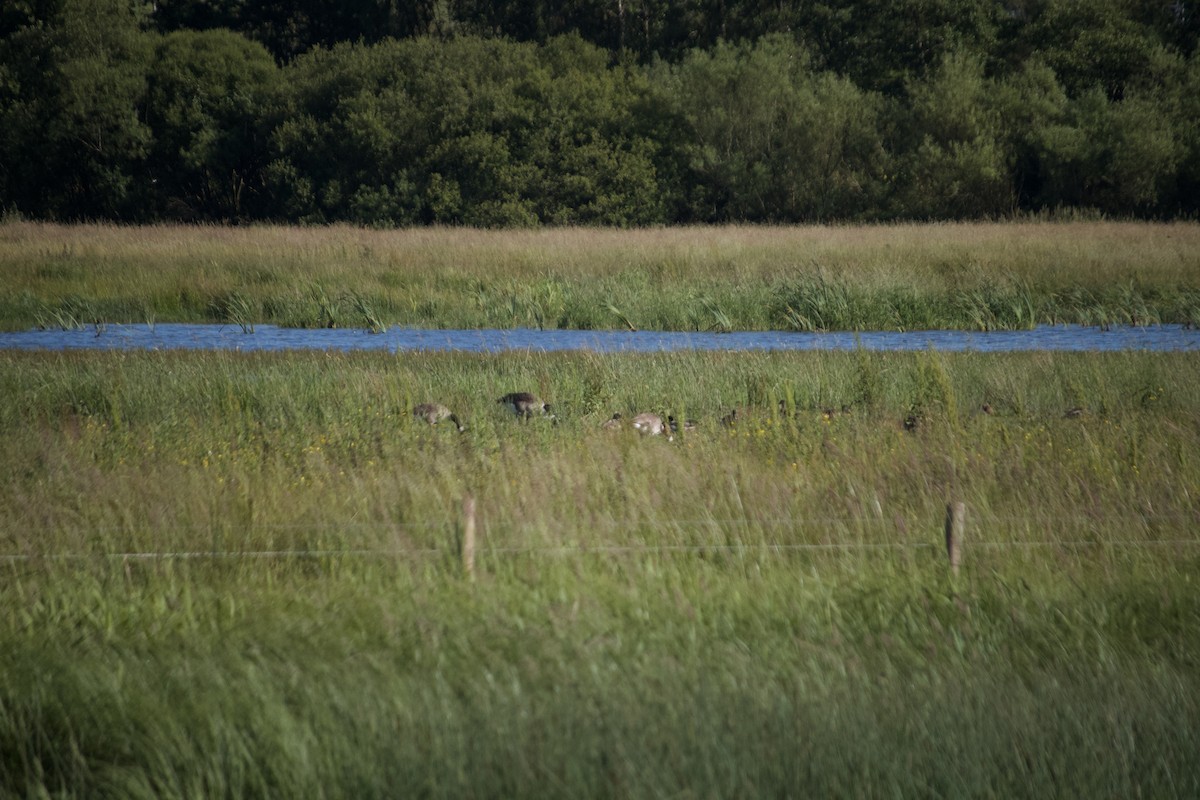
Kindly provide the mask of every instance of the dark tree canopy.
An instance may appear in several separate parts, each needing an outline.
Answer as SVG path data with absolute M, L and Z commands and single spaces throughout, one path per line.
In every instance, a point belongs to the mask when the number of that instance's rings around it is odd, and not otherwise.
M 556 224 L 643 225 L 706 222 L 987 218 L 1067 209 L 1132 217 L 1194 216 L 1200 208 L 1200 55 L 1200 2 L 1185 0 L 573 0 L 557 3 L 508 0 L 304 0 L 294 3 L 253 0 L 23 0 L 0 6 L 0 210 L 32 218 L 65 219 L 347 222 L 386 226 L 438 223 L 489 226 Z

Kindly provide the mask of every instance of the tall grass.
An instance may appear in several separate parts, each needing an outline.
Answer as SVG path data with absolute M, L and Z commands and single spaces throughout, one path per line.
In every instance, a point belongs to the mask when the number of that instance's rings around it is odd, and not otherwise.
M 249 565 L 234 572 L 183 565 L 54 577 L 53 589 L 18 580 L 5 605 L 0 749 L 5 791 L 95 797 L 398 795 L 563 797 L 688 795 L 743 796 L 802 794 L 1189 796 L 1200 786 L 1194 755 L 1197 744 L 1195 594 L 1178 573 L 1135 557 L 1115 567 L 1059 560 L 1051 566 L 989 564 L 972 579 L 952 587 L 932 564 L 668 561 L 543 563 L 510 569 L 475 585 L 404 567 L 290 568 Z
M 829 353 L 688 353 L 615 356 L 568 354 L 493 356 L 414 354 L 2 354 L 0 388 L 9 400 L 0 412 L 11 479 L 1 490 L 8 538 L 28 528 L 48 530 L 6 542 L 20 550 L 90 549 L 85 541 L 54 541 L 109 530 L 109 538 L 89 540 L 101 549 L 195 549 L 192 537 L 230 527 L 242 547 L 381 547 L 397 542 L 440 548 L 465 493 L 476 494 L 490 542 L 497 546 L 739 543 L 770 546 L 850 539 L 880 543 L 917 525 L 937 524 L 948 494 L 959 494 L 980 514 L 994 515 L 1000 538 L 1036 537 L 1035 517 L 1121 539 L 1160 509 L 1192 509 L 1196 405 L 1195 356 L 1187 354 L 1026 355 Z M 698 420 L 699 428 L 670 442 L 607 435 L 597 427 L 613 413 L 647 410 Z M 494 398 L 515 390 L 536 391 L 556 406 L 559 424 L 514 424 Z M 469 428 L 461 437 L 411 420 L 410 406 L 430 399 L 448 404 Z M 743 411 L 734 429 L 717 422 L 732 407 Z M 904 429 L 908 416 L 921 421 L 915 434 Z M 1080 419 L 1063 417 L 1074 406 L 1085 409 Z
M 1196 570 L 1200 563 L 1200 375 L 1194 354 L 682 353 L 648 355 L 92 353 L 0 355 L 0 554 L 0 794 L 15 796 L 725 796 L 814 795 L 1194 796 L 1200 788 L 1200 646 Z M 614 411 L 666 411 L 700 424 L 672 441 L 598 429 Z M 959 578 L 950 576 L 939 542 L 946 500 L 968 503 L 967 556 Z M 480 545 L 476 580 L 462 576 L 456 552 L 463 496 L 476 497 Z M 556 405 L 559 422 L 510 418 L 493 399 L 512 390 L 534 390 Z M 469 426 L 464 434 L 413 422 L 410 405 L 432 398 L 452 406 Z M 737 428 L 717 422 L 732 406 L 741 411 Z
M 781 228 L 737 227 L 620 231 L 577 229 L 495 232 L 452 229 L 384 231 L 349 228 L 252 228 L 67 226 L 11 222 L 0 227 L 0 272 L 9 291 L 0 300 L 0 325 L 10 329 L 67 322 L 211 321 L 376 328 L 394 324 L 427 327 L 653 328 L 677 330 L 1023 328 L 1039 323 L 1138 324 L 1200 322 L 1200 225 L 1088 222 Z

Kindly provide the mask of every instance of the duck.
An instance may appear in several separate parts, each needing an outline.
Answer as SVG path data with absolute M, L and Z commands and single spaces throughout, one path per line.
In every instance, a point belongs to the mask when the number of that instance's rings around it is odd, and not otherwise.
M 435 425 L 444 420 L 450 420 L 461 434 L 466 428 L 456 415 L 445 405 L 438 403 L 420 403 L 413 407 L 412 412 L 414 417 L 431 425 Z
M 526 420 L 535 415 L 543 415 L 554 418 L 550 404 L 544 402 L 534 394 L 526 392 L 513 392 L 505 395 L 497 400 L 498 404 L 504 405 L 509 411 L 518 417 Z

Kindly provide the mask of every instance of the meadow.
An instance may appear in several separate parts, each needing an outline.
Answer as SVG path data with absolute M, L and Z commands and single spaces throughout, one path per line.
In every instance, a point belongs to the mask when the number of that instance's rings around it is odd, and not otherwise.
M 126 322 L 270 323 L 298 327 L 346 327 L 539 328 L 706 330 L 839 330 L 1018 329 L 1040 324 L 1200 324 L 1200 226 L 1194 223 L 1030 222 L 791 227 L 741 226 L 623 230 L 572 228 L 496 231 L 448 228 L 371 231 L 342 225 L 322 228 L 74 225 L 11 222 L 0 225 L 0 271 L 6 290 L 0 298 L 0 329 Z
M 855 353 L 502 354 L 0 353 L 0 797 L 325 797 L 1195 796 L 1200 790 L 1200 535 L 1200 356 L 1191 353 L 1033 354 Z M 698 421 L 671 441 L 599 429 L 612 413 L 649 410 Z M 554 404 L 559 419 L 518 422 L 494 402 L 502 393 L 533 390 Z M 942 544 L 946 504 L 966 503 L 965 563 L 953 575 Z M 414 421 L 408 409 L 425 399 L 446 403 L 464 419 L 466 431 Z M 458 557 L 466 497 L 476 500 L 478 548 L 473 578 Z M 718 422 L 733 407 L 741 410 L 735 428 Z

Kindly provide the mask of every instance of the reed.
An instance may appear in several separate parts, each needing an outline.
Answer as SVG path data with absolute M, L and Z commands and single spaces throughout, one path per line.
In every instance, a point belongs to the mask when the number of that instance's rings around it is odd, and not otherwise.
M 228 321 L 228 298 L 243 298 L 256 313 L 251 322 L 304 326 L 538 327 L 674 329 L 678 330 L 1022 328 L 1041 323 L 1116 324 L 1197 323 L 1200 306 L 1200 225 L 1086 222 L 813 227 L 728 227 L 621 231 L 573 228 L 520 231 L 429 229 L 386 231 L 351 228 L 61 226 L 11 221 L 0 227 L 0 272 L 9 291 L 0 302 L 0 325 L 9 329 L 73 321 L 81 303 L 101 322 Z

